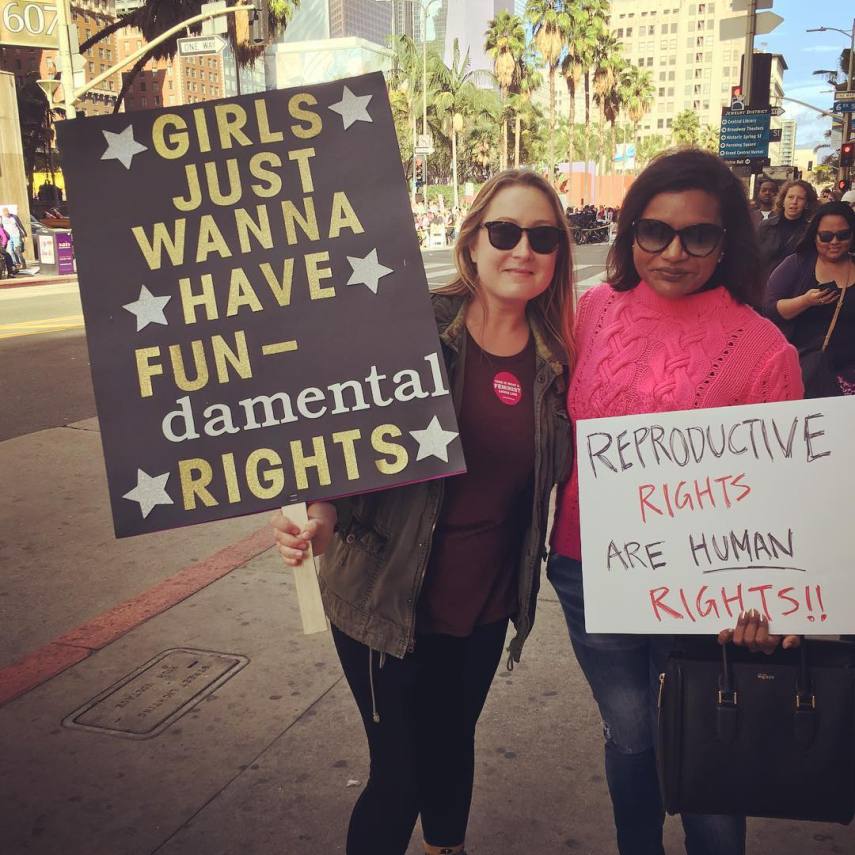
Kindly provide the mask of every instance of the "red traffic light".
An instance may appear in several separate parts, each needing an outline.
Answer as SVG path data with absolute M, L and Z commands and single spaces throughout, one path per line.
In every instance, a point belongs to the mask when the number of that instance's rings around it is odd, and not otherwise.
M 846 192 L 849 188 L 849 181 L 846 179 L 839 179 L 837 182 L 837 190 L 842 193 Z
M 848 141 L 841 146 L 840 155 L 840 167 L 852 167 L 855 163 L 855 141 Z

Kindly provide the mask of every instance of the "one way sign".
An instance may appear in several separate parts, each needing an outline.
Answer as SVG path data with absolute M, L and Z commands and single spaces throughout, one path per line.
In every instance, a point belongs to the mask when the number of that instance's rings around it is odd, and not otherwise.
M 178 39 L 178 51 L 180 56 L 189 56 L 210 55 L 220 53 L 224 48 L 226 44 L 225 40 L 218 35 L 211 35 L 207 36 L 197 36 Z

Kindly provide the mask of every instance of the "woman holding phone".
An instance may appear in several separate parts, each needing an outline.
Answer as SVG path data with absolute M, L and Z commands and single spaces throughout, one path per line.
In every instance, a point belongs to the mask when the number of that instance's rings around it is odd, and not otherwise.
M 855 281 L 855 260 L 851 254 L 855 243 L 855 211 L 844 202 L 829 202 L 819 208 L 795 251 L 774 270 L 769 280 L 765 303 L 765 312 L 781 329 L 800 353 L 807 398 L 855 394 L 855 296 L 847 293 Z

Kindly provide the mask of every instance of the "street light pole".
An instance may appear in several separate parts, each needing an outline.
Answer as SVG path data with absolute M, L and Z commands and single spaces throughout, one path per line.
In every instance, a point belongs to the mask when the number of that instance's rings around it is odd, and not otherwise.
M 237 5 L 220 9 L 206 11 L 181 22 L 145 44 L 127 57 L 92 79 L 79 89 L 74 90 L 73 81 L 70 38 L 67 25 L 63 27 L 62 20 L 68 21 L 68 0 L 57 0 L 57 20 L 60 31 L 59 42 L 60 67 L 63 81 L 63 93 L 67 118 L 76 118 L 76 113 L 73 102 L 108 78 L 146 54 L 154 47 L 190 26 L 211 18 L 240 11 L 254 11 L 256 7 L 249 5 Z M 66 32 L 66 42 L 63 44 L 63 32 Z
M 74 88 L 72 58 L 72 50 L 70 32 L 70 22 L 71 18 L 69 0 L 56 0 L 56 15 L 58 35 L 58 54 L 63 94 L 63 101 L 66 118 L 71 119 L 76 118 L 76 110 L 74 106 Z
M 847 74 L 847 88 L 849 92 L 855 90 L 855 82 L 852 75 L 855 74 L 855 18 L 853 18 L 852 26 L 850 32 L 834 27 L 821 26 L 817 28 L 808 29 L 807 32 L 817 32 L 836 31 L 850 38 L 850 49 Z M 841 145 L 849 140 L 853 135 L 853 114 L 845 111 L 842 116 L 842 124 Z M 847 169 L 839 164 L 838 171 L 838 180 L 847 178 Z

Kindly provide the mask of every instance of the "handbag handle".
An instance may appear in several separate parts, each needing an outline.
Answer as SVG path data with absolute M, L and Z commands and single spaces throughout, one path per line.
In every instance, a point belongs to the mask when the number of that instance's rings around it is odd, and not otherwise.
M 835 328 L 842 306 L 846 293 L 850 283 L 848 283 L 841 289 L 841 293 L 836 305 L 834 313 L 820 351 L 825 352 L 828 346 L 832 334 Z
M 794 739 L 805 747 L 813 741 L 816 732 L 815 697 L 812 691 L 808 658 L 807 639 L 801 641 L 793 717 Z M 722 654 L 722 667 L 716 705 L 717 728 L 719 739 L 727 744 L 735 740 L 737 731 L 739 702 L 738 692 L 734 689 L 730 663 L 726 644 L 721 646 Z
M 815 698 L 812 694 L 808 659 L 807 640 L 803 638 L 800 645 L 800 662 L 797 680 L 796 695 L 796 708 L 815 707 Z M 718 691 L 719 704 L 727 703 L 738 705 L 737 693 L 733 688 L 731 669 L 727 652 L 728 644 L 721 645 L 722 655 L 721 685 Z

